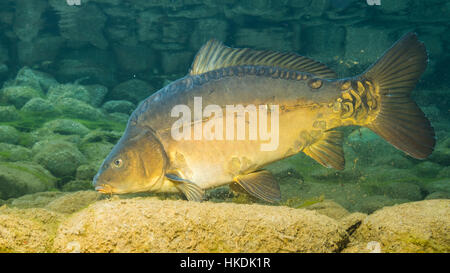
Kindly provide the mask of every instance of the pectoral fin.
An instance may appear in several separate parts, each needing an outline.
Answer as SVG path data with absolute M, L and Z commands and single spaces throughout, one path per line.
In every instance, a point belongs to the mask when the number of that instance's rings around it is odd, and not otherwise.
M 318 141 L 304 149 L 303 152 L 312 158 L 319 163 L 328 168 L 332 167 L 339 170 L 344 170 L 345 162 L 342 144 L 343 140 L 343 133 L 339 131 L 329 130 L 331 131 L 326 131 Z
M 174 174 L 166 174 L 165 176 L 171 181 L 175 183 L 176 188 L 182 192 L 186 197 L 189 201 L 194 201 L 199 202 L 203 201 L 204 193 L 203 188 L 202 190 L 199 186 L 192 182 L 188 180 L 181 178 L 178 176 Z
M 250 194 L 258 198 L 266 201 L 271 203 L 275 203 L 281 201 L 281 194 L 280 189 L 278 183 L 273 175 L 268 171 L 264 170 L 259 171 L 243 175 L 236 176 L 233 180 L 241 186 Z

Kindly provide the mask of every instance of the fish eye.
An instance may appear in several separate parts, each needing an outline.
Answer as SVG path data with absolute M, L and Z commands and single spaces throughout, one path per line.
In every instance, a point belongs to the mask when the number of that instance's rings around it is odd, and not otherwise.
M 113 163 L 115 167 L 121 167 L 122 165 L 122 159 L 118 158 L 120 159 L 113 160 L 115 161 Z

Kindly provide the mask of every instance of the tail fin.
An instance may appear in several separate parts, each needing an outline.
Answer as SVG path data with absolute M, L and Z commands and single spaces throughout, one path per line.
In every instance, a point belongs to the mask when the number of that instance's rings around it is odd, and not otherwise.
M 435 143 L 435 136 L 434 131 L 429 121 L 414 101 L 410 98 L 410 94 L 426 67 L 428 59 L 424 44 L 418 41 L 416 34 L 409 33 L 404 36 L 395 44 L 373 65 L 364 73 L 361 77 L 372 82 L 377 88 L 381 106 L 375 119 L 370 123 L 365 125 L 394 146 L 415 158 L 422 159 L 427 157 L 432 153 Z

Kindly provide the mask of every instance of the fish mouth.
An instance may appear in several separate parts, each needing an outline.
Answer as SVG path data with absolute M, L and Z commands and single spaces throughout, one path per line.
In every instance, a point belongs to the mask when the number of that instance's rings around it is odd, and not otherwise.
M 113 188 L 109 185 L 105 184 L 101 184 L 101 185 L 95 187 L 95 190 L 101 193 L 106 194 L 112 194 L 113 192 Z

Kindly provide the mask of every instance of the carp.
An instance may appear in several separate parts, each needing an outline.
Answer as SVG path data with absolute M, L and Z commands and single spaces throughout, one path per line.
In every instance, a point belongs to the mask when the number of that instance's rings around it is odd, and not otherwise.
M 182 192 L 188 200 L 203 201 L 205 189 L 228 184 L 238 185 L 250 194 L 268 202 L 278 202 L 281 198 L 280 188 L 274 176 L 263 167 L 269 164 L 302 152 L 324 166 L 344 170 L 343 133 L 336 128 L 344 126 L 361 126 L 369 128 L 398 149 L 417 159 L 424 159 L 432 153 L 435 143 L 434 130 L 422 111 L 409 96 L 427 66 L 428 58 L 424 44 L 418 41 L 416 34 L 408 33 L 395 43 L 379 60 L 360 75 L 338 79 L 335 73 L 325 65 L 309 58 L 292 53 L 281 53 L 273 51 L 231 48 L 215 40 L 208 41 L 196 55 L 188 75 L 171 83 L 142 101 L 130 117 L 124 134 L 103 162 L 93 181 L 96 190 L 103 193 L 116 194 L 147 191 L 158 192 Z M 267 130 L 253 130 L 262 126 Z M 263 149 L 263 144 L 272 144 Z

